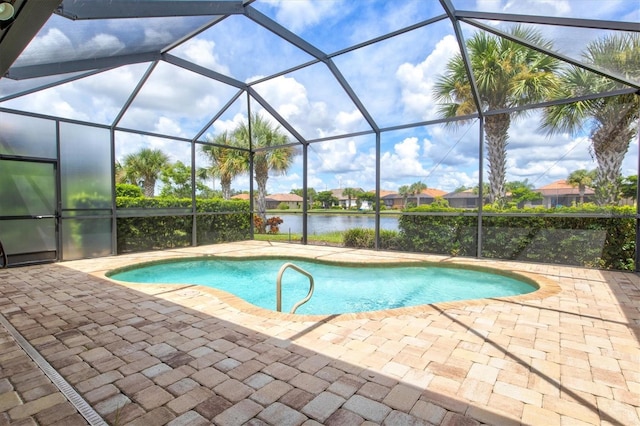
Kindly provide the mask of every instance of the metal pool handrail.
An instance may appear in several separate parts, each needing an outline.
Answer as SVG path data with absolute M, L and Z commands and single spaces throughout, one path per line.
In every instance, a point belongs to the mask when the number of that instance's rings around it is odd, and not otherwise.
M 290 312 L 291 314 L 295 313 L 296 309 L 300 306 L 309 301 L 312 296 L 314 289 L 314 279 L 310 273 L 292 263 L 284 263 L 280 269 L 277 277 L 276 290 L 277 306 L 277 311 L 281 313 L 281 281 L 283 274 L 287 268 L 291 268 L 295 270 L 308 277 L 310 284 L 309 291 L 306 297 L 301 300 L 295 304 L 292 308 Z

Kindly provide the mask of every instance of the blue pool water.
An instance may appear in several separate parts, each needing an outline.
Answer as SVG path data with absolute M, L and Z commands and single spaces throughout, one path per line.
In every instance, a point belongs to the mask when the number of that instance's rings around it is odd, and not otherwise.
M 315 282 L 315 291 L 310 301 L 297 309 L 296 314 L 336 314 L 371 311 L 428 304 L 439 302 L 508 296 L 529 293 L 537 289 L 534 285 L 506 276 L 477 270 L 419 265 L 381 265 L 373 266 L 334 264 L 298 260 L 266 258 L 260 259 L 232 259 L 206 258 L 144 265 L 121 272 L 110 274 L 110 278 L 126 282 L 192 284 L 207 286 L 227 291 L 257 306 L 272 310 L 276 310 L 276 283 L 278 271 L 284 263 L 291 262 L 312 274 Z M 282 312 L 289 312 L 295 303 L 306 296 L 309 288 L 308 278 L 291 269 L 286 269 L 282 279 Z

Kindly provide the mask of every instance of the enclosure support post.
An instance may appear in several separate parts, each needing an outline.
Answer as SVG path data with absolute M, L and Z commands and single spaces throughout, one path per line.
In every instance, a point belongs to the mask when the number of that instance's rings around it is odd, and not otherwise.
M 191 243 L 193 247 L 198 246 L 197 235 L 197 215 L 196 192 L 196 145 L 194 139 L 191 142 L 191 188 L 192 210 L 192 239 Z
M 375 192 L 376 190 L 375 198 L 376 202 L 375 215 L 375 246 L 374 246 L 376 250 L 380 249 L 380 201 L 381 203 L 380 194 L 381 168 L 380 160 L 381 142 L 381 134 L 379 130 L 376 130 L 376 185 Z
M 638 165 L 637 169 L 636 190 L 636 204 L 635 227 L 635 245 L 634 268 L 635 273 L 640 272 L 640 207 L 639 202 L 640 204 L 640 148 L 638 154 Z M 640 117 L 638 120 L 639 128 L 637 136 L 638 138 L 639 148 L 640 146 Z M 636 93 L 636 96 L 640 97 L 640 93 Z
M 253 240 L 255 231 L 254 224 L 254 187 L 253 182 L 254 160 L 254 155 L 252 131 L 251 114 L 251 105 L 249 92 L 247 92 L 247 110 L 248 114 L 247 121 L 248 119 L 249 142 L 249 151 L 250 149 L 249 158 L 249 196 L 250 218 L 250 239 Z
M 477 244 L 476 251 L 477 249 L 476 258 L 482 258 L 482 217 L 484 197 L 483 188 L 483 172 L 484 162 L 483 158 L 484 152 L 483 146 L 484 136 L 484 119 L 481 114 L 479 117 L 479 150 L 478 148 L 479 156 L 478 164 L 479 170 L 478 204 L 477 227 Z
M 110 141 L 111 145 L 110 149 L 111 161 L 111 188 L 112 192 L 111 205 L 111 224 L 112 228 L 111 233 L 111 255 L 117 255 L 117 217 L 116 188 L 116 176 L 115 165 L 116 161 L 115 154 L 115 131 L 112 126 L 110 129 Z
M 307 226 L 308 216 L 308 154 L 308 143 L 304 142 L 302 147 L 303 153 L 303 183 L 302 194 L 303 198 L 302 215 L 302 239 L 301 244 L 306 245 L 307 243 L 307 234 L 308 230 Z

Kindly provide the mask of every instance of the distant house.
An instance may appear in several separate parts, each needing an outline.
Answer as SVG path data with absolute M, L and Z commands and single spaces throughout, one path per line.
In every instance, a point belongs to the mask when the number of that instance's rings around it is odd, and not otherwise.
M 332 189 L 331 191 L 333 196 L 338 199 L 338 205 L 343 208 L 347 209 L 353 207 L 357 207 L 357 201 L 356 197 L 352 196 L 350 200 L 348 196 L 344 194 L 344 189 Z M 353 188 L 359 192 L 365 192 L 360 188 Z M 361 208 L 368 208 L 361 205 Z
M 446 195 L 446 192 L 438 189 L 432 188 L 428 188 L 424 190 L 419 194 L 410 196 L 406 199 L 408 203 L 413 203 L 417 206 L 421 205 L 430 204 L 437 198 Z
M 231 197 L 231 199 L 246 200 L 248 201 L 250 197 L 248 193 L 240 193 L 242 194 L 238 194 Z
M 266 197 L 266 209 L 277 209 L 283 204 L 287 206 L 291 209 L 302 209 L 303 197 L 295 194 L 271 194 Z
M 448 201 L 450 207 L 455 208 L 479 208 L 479 195 L 475 193 L 473 189 L 466 189 L 468 190 L 448 193 L 442 197 Z
M 380 190 L 380 197 L 382 204 L 388 209 L 402 209 L 402 200 L 400 199 L 399 205 L 397 200 L 399 196 L 397 192 L 385 190 Z
M 408 204 L 410 203 L 416 206 L 421 205 L 427 205 L 432 203 L 438 197 L 444 197 L 447 192 L 434 188 L 427 188 L 417 195 L 411 195 L 407 197 L 406 202 Z M 381 199 L 387 208 L 394 209 L 401 209 L 405 207 L 403 197 L 396 192 L 388 193 L 384 196 L 381 190 Z
M 567 183 L 566 180 L 559 180 L 535 190 L 543 196 L 542 200 L 533 204 L 542 205 L 548 208 L 563 206 L 570 206 L 580 203 L 580 194 L 578 186 L 573 186 Z M 594 189 L 586 186 L 584 194 L 584 202 L 594 202 L 595 193 Z
M 300 209 L 302 205 L 303 199 L 302 197 L 294 194 L 272 194 L 267 196 L 265 200 L 267 209 L 277 209 L 280 205 L 282 203 L 286 204 L 290 209 Z M 245 193 L 241 193 L 243 194 L 238 194 L 231 197 L 232 199 L 249 200 L 249 194 Z

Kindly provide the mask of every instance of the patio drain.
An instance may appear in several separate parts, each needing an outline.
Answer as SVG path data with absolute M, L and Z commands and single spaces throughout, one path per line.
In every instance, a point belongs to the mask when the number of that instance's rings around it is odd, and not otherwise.
M 21 348 L 25 351 L 67 399 L 87 421 L 91 426 L 107 426 L 107 424 L 102 418 L 75 390 L 37 351 L 9 322 L 1 313 L 0 315 L 0 321 L 3 325 L 16 341 Z

